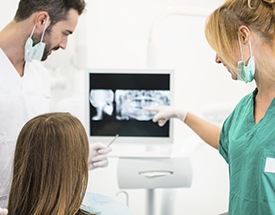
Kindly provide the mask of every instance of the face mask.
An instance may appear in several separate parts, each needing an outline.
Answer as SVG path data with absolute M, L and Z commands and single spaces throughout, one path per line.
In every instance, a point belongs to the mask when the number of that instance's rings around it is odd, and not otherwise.
M 48 17 L 46 21 L 46 22 L 41 38 L 40 42 L 34 45 L 32 38 L 34 32 L 36 27 L 36 24 L 34 27 L 29 38 L 27 40 L 25 44 L 25 48 L 24 57 L 25 61 L 30 62 L 34 59 L 39 61 L 42 59 L 44 52 L 45 47 L 45 43 L 41 41 L 43 41 L 44 35 L 48 21 Z
M 251 44 L 249 41 L 250 58 L 246 67 L 245 62 L 243 59 L 243 55 L 241 47 L 241 44 L 240 39 L 238 34 L 238 40 L 241 54 L 242 60 L 237 62 L 238 70 L 238 79 L 243 81 L 247 83 L 253 81 L 255 73 L 255 60 L 253 54 L 252 56 L 252 51 Z

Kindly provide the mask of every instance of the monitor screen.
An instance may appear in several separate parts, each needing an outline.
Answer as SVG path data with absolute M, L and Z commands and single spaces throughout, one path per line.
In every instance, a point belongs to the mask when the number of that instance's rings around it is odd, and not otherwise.
M 88 69 L 87 99 L 88 131 L 90 138 L 96 141 L 107 140 L 111 140 L 114 136 L 119 135 L 118 142 L 137 143 L 172 143 L 172 125 L 170 120 L 162 128 L 152 121 L 155 112 L 150 111 L 142 109 L 146 106 L 152 107 L 166 105 L 170 105 L 172 98 L 173 74 L 173 70 L 158 70 L 104 69 Z

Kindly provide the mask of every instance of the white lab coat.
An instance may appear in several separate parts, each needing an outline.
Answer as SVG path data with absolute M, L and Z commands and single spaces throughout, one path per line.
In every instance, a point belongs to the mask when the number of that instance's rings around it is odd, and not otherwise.
M 34 61 L 25 64 L 24 76 L 21 78 L 16 70 L 1 48 L 0 49 L 0 207 L 7 207 L 8 194 L 12 170 L 13 156 L 17 137 L 23 125 L 31 118 L 39 114 L 49 112 L 50 84 L 47 70 L 42 66 L 40 62 Z

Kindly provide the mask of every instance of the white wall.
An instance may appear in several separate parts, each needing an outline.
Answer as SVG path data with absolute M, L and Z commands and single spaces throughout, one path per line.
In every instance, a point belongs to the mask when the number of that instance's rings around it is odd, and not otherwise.
M 202 114 L 203 110 L 218 109 L 223 106 L 229 109 L 247 92 L 251 90 L 254 86 L 249 86 L 237 81 L 232 81 L 229 74 L 222 65 L 218 65 L 214 62 L 215 54 L 208 45 L 204 36 L 204 26 L 205 18 L 178 16 L 174 16 L 166 19 L 160 24 L 155 33 L 157 48 L 157 68 L 170 68 L 175 69 L 175 104 Z M 115 1 L 109 0 L 96 0 L 88 2 L 87 25 L 88 67 L 99 68 L 146 68 L 146 54 L 148 34 L 150 25 L 157 17 L 169 8 L 174 7 L 178 8 L 193 7 L 198 9 L 203 8 L 211 10 L 223 2 L 221 1 L 199 1 L 143 0 L 139 1 L 119 0 Z M 217 151 L 204 144 L 191 145 L 190 140 L 194 134 L 185 126 L 177 120 L 175 127 L 175 147 L 184 154 L 184 151 L 190 151 L 192 147 L 198 149 L 190 154 L 193 164 L 193 183 L 191 188 L 177 189 L 174 194 L 174 206 L 170 206 L 171 214 L 178 215 L 209 215 L 218 214 L 226 211 L 228 202 L 228 170 L 226 164 Z M 116 160 L 111 158 L 109 168 L 97 171 L 91 172 L 90 189 L 98 192 L 102 192 L 108 195 L 114 195 L 118 189 L 116 181 Z M 145 213 L 146 199 L 146 193 L 142 190 L 128 190 L 130 197 L 130 207 L 136 215 Z M 161 198 L 170 194 L 157 189 L 157 213 L 160 214 L 162 204 Z
M 87 67 L 94 68 L 147 68 L 146 55 L 148 34 L 150 25 L 158 15 L 172 7 L 181 8 L 202 8 L 212 10 L 223 1 L 210 1 L 200 0 L 196 1 L 178 0 L 141 0 L 137 1 L 129 0 L 87 0 L 88 5 L 87 11 L 81 18 L 77 32 L 69 41 L 68 52 L 61 57 L 63 67 L 50 71 L 56 78 L 58 74 L 61 85 L 53 89 L 54 102 L 61 101 L 55 109 L 58 110 L 69 108 L 78 115 L 84 121 L 84 103 L 71 103 L 75 102 L 83 102 L 84 92 L 84 70 L 72 66 L 70 57 L 77 47 L 84 52 Z M 244 94 L 251 91 L 254 86 L 231 80 L 230 76 L 222 65 L 218 65 L 214 63 L 215 54 L 208 45 L 204 36 L 204 27 L 205 17 L 174 16 L 166 19 L 160 24 L 155 33 L 157 47 L 156 68 L 170 68 L 175 69 L 175 104 L 201 114 L 206 110 L 211 110 L 204 116 L 212 118 L 215 111 L 225 107 L 230 110 Z M 175 141 L 174 146 L 177 150 L 179 156 L 187 154 L 191 157 L 193 165 L 193 182 L 191 188 L 176 189 L 169 193 L 163 190 L 157 190 L 157 214 L 161 214 L 162 198 L 166 195 L 173 195 L 175 204 L 169 207 L 170 214 L 179 215 L 212 215 L 221 213 L 227 210 L 228 188 L 228 172 L 226 164 L 217 151 L 203 143 L 182 123 L 176 120 L 174 129 Z M 119 190 L 116 175 L 117 159 L 111 158 L 108 168 L 95 170 L 90 172 L 90 181 L 88 190 L 114 197 Z M 127 190 L 130 198 L 129 206 L 135 215 L 145 214 L 146 200 L 146 192 L 142 190 Z M 0 29 L 13 17 L 18 0 L 13 0 L 5 3 L 0 9 L 1 14 Z M 124 201 L 123 196 L 118 196 L 118 200 Z M 63 85 L 65 80 L 68 85 Z M 70 106 L 64 108 L 64 104 Z
M 9 22 L 10 22 L 13 17 L 14 17 L 16 10 L 18 2 L 18 0 L 11 0 L 6 2 L 5 1 L 5 5 L 4 3 L 0 8 L 1 17 L 0 22 L 0 30 Z

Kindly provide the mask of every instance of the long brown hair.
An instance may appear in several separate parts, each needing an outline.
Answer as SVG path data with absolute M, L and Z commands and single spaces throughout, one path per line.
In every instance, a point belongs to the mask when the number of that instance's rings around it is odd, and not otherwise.
M 75 117 L 68 113 L 50 113 L 37 116 L 26 123 L 20 133 L 18 138 L 15 152 L 14 163 L 13 176 L 9 198 L 8 209 L 10 215 L 75 215 L 79 209 L 87 187 L 88 173 L 88 160 L 89 152 L 88 139 L 84 128 L 80 121 Z

